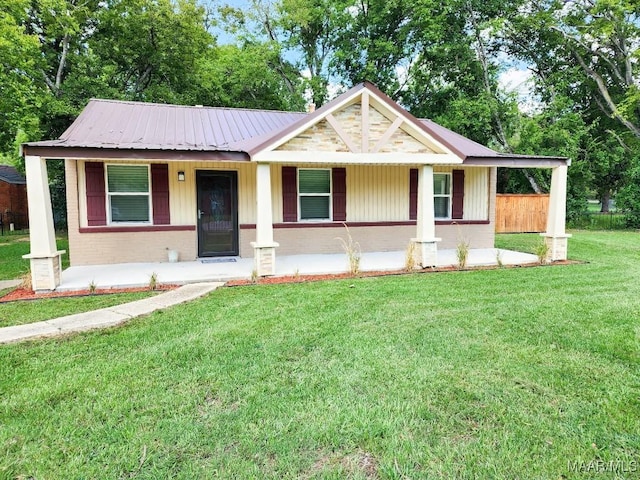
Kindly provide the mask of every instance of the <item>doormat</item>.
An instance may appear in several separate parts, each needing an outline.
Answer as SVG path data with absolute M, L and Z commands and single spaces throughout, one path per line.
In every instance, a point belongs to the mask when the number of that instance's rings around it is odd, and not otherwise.
M 222 263 L 237 262 L 236 258 L 210 258 L 206 259 L 200 259 L 200 262 L 204 264 L 213 263 Z

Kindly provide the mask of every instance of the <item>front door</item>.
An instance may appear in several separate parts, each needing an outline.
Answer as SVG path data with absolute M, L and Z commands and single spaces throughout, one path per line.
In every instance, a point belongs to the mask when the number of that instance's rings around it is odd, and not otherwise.
M 198 218 L 198 257 L 223 256 L 233 256 L 238 255 L 238 226 L 237 203 L 237 172 L 223 171 L 196 171 Z

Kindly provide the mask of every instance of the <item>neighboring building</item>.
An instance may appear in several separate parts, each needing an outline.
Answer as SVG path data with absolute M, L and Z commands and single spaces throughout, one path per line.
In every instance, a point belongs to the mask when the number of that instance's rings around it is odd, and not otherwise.
M 369 82 L 360 84 L 311 114 L 301 113 L 177 106 L 103 100 L 92 100 L 60 139 L 24 144 L 32 225 L 32 270 L 43 272 L 43 279 L 34 279 L 35 288 L 56 288 L 59 276 L 59 262 L 52 225 L 45 159 L 65 158 L 70 256 L 71 265 L 166 261 L 168 249 L 177 250 L 181 260 L 230 255 L 255 258 L 258 275 L 274 274 L 276 255 L 340 252 L 338 237 L 346 224 L 364 251 L 404 250 L 413 241 L 419 265 L 434 265 L 438 248 L 454 248 L 463 237 L 474 249 L 494 246 L 496 167 L 553 168 L 550 216 L 547 232 L 552 260 L 567 258 L 564 225 L 567 158 L 499 154 L 430 121 L 416 119 Z
M 28 227 L 28 213 L 27 204 L 26 181 L 25 177 L 17 171 L 14 167 L 6 165 L 0 165 L 0 221 L 4 230 L 8 229 L 12 223 L 15 229 L 23 229 Z

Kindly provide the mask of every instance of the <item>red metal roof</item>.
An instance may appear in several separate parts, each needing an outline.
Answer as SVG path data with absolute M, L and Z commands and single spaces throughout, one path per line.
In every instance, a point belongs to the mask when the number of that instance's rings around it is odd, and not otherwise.
M 241 109 L 184 106 L 109 100 L 92 99 L 71 126 L 56 140 L 30 143 L 26 145 L 39 146 L 163 150 L 200 151 L 240 151 L 230 149 L 229 145 L 236 144 L 281 128 L 300 118 L 305 113 Z
M 26 147 L 47 147 L 49 155 L 52 147 L 57 151 L 58 147 L 69 148 L 108 149 L 113 151 L 136 150 L 173 151 L 193 155 L 197 152 L 235 152 L 252 155 L 264 147 L 277 141 L 313 119 L 320 117 L 344 99 L 363 89 L 367 89 L 377 95 L 383 102 L 447 147 L 467 163 L 493 161 L 512 165 L 528 161 L 541 164 L 546 161 L 567 162 L 564 157 L 543 157 L 502 154 L 471 140 L 429 120 L 421 120 L 414 117 L 371 83 L 365 81 L 312 113 L 192 106 L 185 106 L 110 100 L 92 99 L 71 126 L 56 140 L 26 143 Z

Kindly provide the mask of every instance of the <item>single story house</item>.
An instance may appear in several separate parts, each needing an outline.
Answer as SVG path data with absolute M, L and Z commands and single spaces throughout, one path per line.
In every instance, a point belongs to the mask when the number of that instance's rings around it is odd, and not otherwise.
M 25 228 L 28 226 L 28 219 L 26 181 L 25 177 L 13 167 L 8 165 L 0 165 L 0 223 L 3 233 L 12 223 L 16 229 Z
M 550 247 L 550 260 L 566 259 L 565 208 L 568 158 L 500 154 L 428 120 L 417 119 L 373 85 L 365 81 L 315 111 L 306 113 L 181 106 L 92 99 L 73 124 L 56 140 L 23 144 L 26 166 L 31 217 L 31 265 L 34 289 L 52 289 L 59 285 L 61 252 L 56 247 L 47 180 L 46 159 L 65 159 L 70 257 L 71 265 L 167 261 L 167 250 L 177 250 L 181 261 L 211 256 L 254 257 L 257 275 L 274 275 L 277 255 L 338 252 L 342 248 L 336 237 L 343 236 L 345 224 L 363 251 L 404 250 L 413 242 L 419 266 L 434 266 L 438 248 L 454 248 L 463 238 L 473 248 L 493 248 L 497 166 L 553 169 L 549 220 L 545 237 Z

